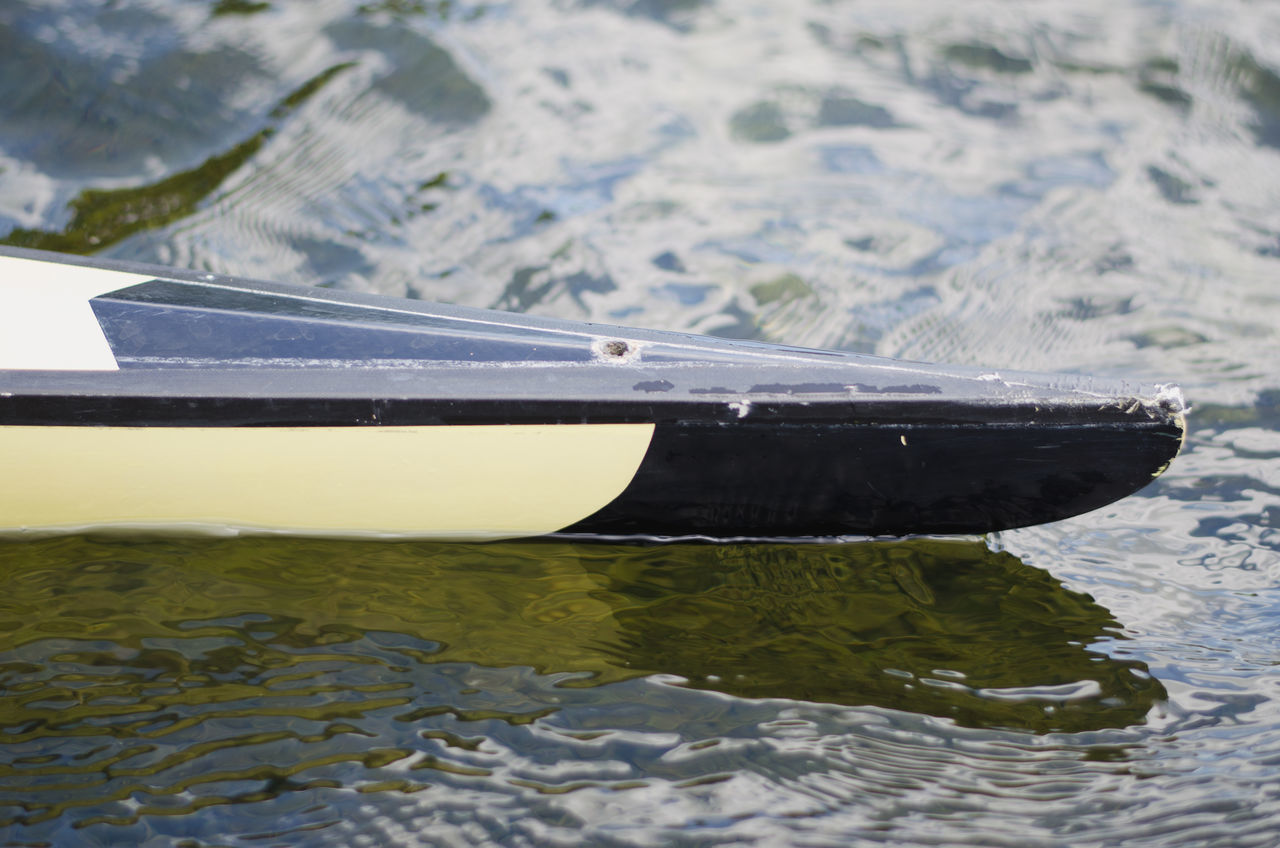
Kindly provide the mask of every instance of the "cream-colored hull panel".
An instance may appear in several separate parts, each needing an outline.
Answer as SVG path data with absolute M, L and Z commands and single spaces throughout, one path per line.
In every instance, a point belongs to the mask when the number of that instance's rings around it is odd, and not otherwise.
M 77 529 L 144 529 L 219 532 L 283 532 L 314 535 L 490 539 L 546 534 L 570 525 L 608 504 L 628 485 L 645 454 L 653 432 L 653 424 L 301 427 L 148 427 L 0 426 L 0 532 L 64 532 Z

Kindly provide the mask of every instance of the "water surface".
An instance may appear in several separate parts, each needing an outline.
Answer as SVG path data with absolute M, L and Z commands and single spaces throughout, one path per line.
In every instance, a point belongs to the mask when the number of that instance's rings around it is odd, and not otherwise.
M 1085 517 L 982 539 L 793 545 L 591 546 L 555 541 L 478 546 L 231 539 L 75 538 L 0 542 L 0 832 L 8 844 L 999 845 L 1272 845 L 1280 825 L 1280 693 L 1275 635 L 1280 607 L 1280 11 L 1266 4 L 1201 2 L 888 3 L 679 0 L 309 0 L 12 0 L 0 5 L 0 241 L 256 277 L 589 319 L 1007 368 L 1040 368 L 1181 384 L 1193 405 L 1187 448 L 1166 474 L 1140 495 Z

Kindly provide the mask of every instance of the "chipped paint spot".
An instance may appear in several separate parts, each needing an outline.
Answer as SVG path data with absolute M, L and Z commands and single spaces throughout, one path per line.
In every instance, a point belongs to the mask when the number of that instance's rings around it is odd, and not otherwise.
M 654 392 L 667 392 L 674 388 L 674 384 L 667 380 L 662 379 L 660 380 L 646 381 L 638 382 L 633 386 L 633 390 L 637 391 Z
M 1155 402 L 1160 408 L 1173 412 L 1180 412 L 1184 413 L 1190 411 L 1190 407 L 1186 402 L 1182 390 L 1175 384 L 1157 384 L 1155 387 L 1156 391 Z
M 600 338 L 593 341 L 591 346 L 592 354 L 597 361 L 612 363 L 630 363 L 639 360 L 641 347 L 637 342 L 614 338 Z

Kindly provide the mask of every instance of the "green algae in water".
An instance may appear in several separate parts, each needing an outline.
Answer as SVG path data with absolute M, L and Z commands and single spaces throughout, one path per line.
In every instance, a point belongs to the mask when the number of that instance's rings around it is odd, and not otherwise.
M 210 157 L 194 168 L 180 172 L 148 185 L 116 189 L 85 189 L 70 202 L 72 219 L 62 231 L 54 231 L 14 228 L 0 243 L 29 248 L 84 254 L 104 248 L 140 231 L 160 227 L 188 216 L 232 174 L 256 154 L 275 131 L 275 126 L 266 126 L 225 152 Z M 312 96 L 338 73 L 350 67 L 353 63 L 344 63 L 329 68 L 301 85 L 282 100 L 271 112 L 272 119 L 281 120 Z
M 228 15 L 250 15 L 270 10 L 271 6 L 269 2 L 254 2 L 254 0 L 219 0 L 214 5 L 210 13 L 212 17 Z

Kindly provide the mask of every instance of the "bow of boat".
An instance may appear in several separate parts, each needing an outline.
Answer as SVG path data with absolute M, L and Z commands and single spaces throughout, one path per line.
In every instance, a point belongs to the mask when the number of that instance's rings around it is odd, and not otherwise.
M 255 531 L 487 538 L 561 531 L 608 536 L 820 536 L 987 532 L 1074 516 L 1138 491 L 1167 466 L 1181 445 L 1186 407 L 1177 390 L 1070 376 L 992 371 L 557 320 L 9 250 L 0 257 L 0 461 L 33 487 L 0 503 L 0 523 L 11 528 L 172 527 L 213 526 Z

